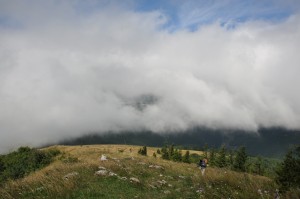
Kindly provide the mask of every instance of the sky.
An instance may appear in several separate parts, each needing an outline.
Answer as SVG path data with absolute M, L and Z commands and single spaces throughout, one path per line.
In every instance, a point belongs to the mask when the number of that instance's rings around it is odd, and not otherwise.
M 0 152 L 6 152 L 22 145 L 35 146 L 96 132 L 100 133 L 149 130 L 157 133 L 180 132 L 199 126 L 216 129 L 237 129 L 255 132 L 262 127 L 283 127 L 289 129 L 300 130 L 300 94 L 299 90 L 300 58 L 300 4 L 298 0 L 210 0 L 163 1 L 129 0 L 118 1 L 98 0 L 51 0 L 47 1 L 31 0 L 0 0 Z

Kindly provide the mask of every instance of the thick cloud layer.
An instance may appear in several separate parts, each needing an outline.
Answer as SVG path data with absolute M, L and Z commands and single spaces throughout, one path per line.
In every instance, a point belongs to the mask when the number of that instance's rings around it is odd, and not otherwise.
M 135 12 L 115 6 L 108 6 L 91 13 L 79 12 L 74 5 L 66 3 L 43 5 L 18 2 L 17 6 L 10 4 L 0 6 L 0 12 L 7 17 L 7 23 L 2 22 L 0 30 L 0 153 L 19 145 L 37 145 L 91 132 L 99 132 L 148 129 L 156 132 L 181 131 L 196 126 L 203 126 L 211 128 L 224 128 L 243 129 L 255 131 L 260 127 L 282 126 L 291 129 L 300 129 L 300 94 L 299 89 L 300 81 L 298 77 L 300 73 L 300 17 L 296 15 L 279 23 L 271 23 L 259 21 L 246 22 L 232 29 L 222 26 L 217 23 L 202 26 L 196 31 L 179 30 L 171 33 L 161 28 L 168 18 L 159 12 Z

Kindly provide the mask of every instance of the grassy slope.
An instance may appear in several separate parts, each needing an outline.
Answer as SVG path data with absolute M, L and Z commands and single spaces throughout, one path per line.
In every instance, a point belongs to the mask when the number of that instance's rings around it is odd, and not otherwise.
M 91 145 L 89 146 L 53 146 L 63 152 L 54 163 L 45 168 L 30 175 L 23 179 L 9 182 L 0 188 L 0 198 L 110 198 L 204 198 L 272 198 L 276 188 L 273 182 L 269 179 L 265 177 L 235 172 L 223 169 L 212 168 L 208 168 L 205 177 L 201 176 L 200 171 L 195 164 L 176 163 L 152 157 L 152 155 L 158 148 L 148 148 L 148 157 L 138 155 L 137 152 L 140 147 L 124 145 Z M 122 177 L 127 177 L 127 180 L 120 179 L 116 176 L 97 176 L 93 174 L 98 170 L 98 166 L 102 166 Z M 72 177 L 67 180 L 63 179 L 65 175 L 72 172 L 78 172 L 78 175 Z M 110 160 L 101 162 L 99 158 L 102 154 L 106 154 Z M 141 183 L 132 183 L 128 180 L 131 176 L 139 179 Z M 152 164 L 161 166 L 165 169 L 148 168 Z M 258 189 L 262 190 L 262 195 L 258 194 Z M 124 152 L 119 152 L 119 148 L 125 150 Z M 190 151 L 193 153 L 202 153 L 200 152 Z M 130 153 L 129 148 L 133 151 Z

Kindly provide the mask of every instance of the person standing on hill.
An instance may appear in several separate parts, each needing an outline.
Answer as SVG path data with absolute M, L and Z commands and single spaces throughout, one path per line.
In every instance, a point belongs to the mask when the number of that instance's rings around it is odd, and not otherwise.
M 207 159 L 201 159 L 199 163 L 200 171 L 201 169 L 202 176 L 204 176 L 206 167 L 207 167 Z

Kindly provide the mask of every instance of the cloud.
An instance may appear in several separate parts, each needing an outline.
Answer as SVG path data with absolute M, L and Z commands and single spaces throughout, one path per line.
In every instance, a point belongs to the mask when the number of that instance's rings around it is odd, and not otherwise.
M 279 23 L 274 23 L 259 21 L 246 22 L 233 29 L 229 30 L 217 23 L 208 24 L 193 32 L 182 30 L 170 33 L 160 27 L 166 22 L 167 16 L 158 11 L 146 12 L 135 12 L 130 9 L 110 4 L 100 6 L 92 12 L 77 9 L 79 4 L 63 1 L 47 1 L 47 9 L 38 1 L 17 1 L 17 4 L 2 2 L 1 8 L 2 18 L 17 22 L 15 26 L 0 25 L 0 151 L 5 151 L 19 145 L 35 145 L 93 132 L 136 130 L 146 129 L 157 132 L 182 131 L 195 126 L 204 126 L 210 128 L 242 129 L 255 131 L 260 127 L 282 126 L 291 129 L 300 129 L 300 95 L 297 91 L 300 59 L 298 55 L 300 43 L 300 17 L 295 15 Z
M 178 18 L 179 18 L 177 27 L 194 29 L 205 24 L 209 24 L 213 22 L 218 21 L 222 24 L 228 27 L 234 27 L 238 24 L 246 21 L 257 20 L 279 21 L 288 18 L 291 14 L 299 11 L 299 2 L 292 0 L 288 1 L 278 0 L 270 1 L 266 0 L 260 1 L 250 1 L 232 0 L 216 1 L 190 0 L 185 2 L 179 1 L 175 1 L 179 6 L 178 14 Z

